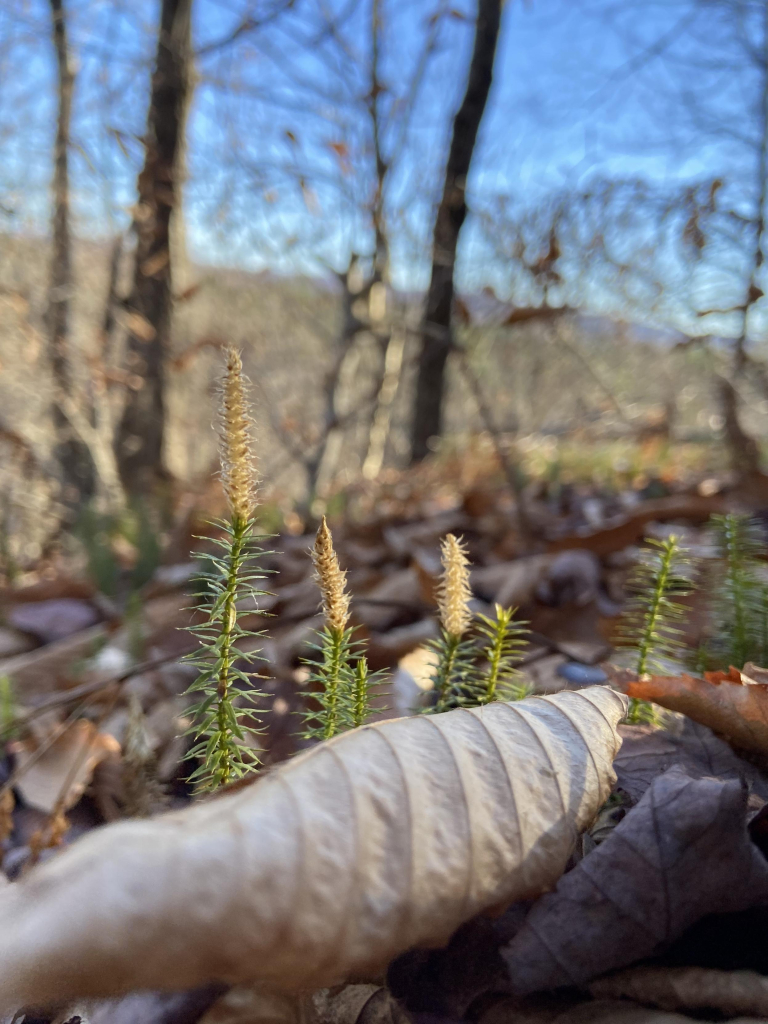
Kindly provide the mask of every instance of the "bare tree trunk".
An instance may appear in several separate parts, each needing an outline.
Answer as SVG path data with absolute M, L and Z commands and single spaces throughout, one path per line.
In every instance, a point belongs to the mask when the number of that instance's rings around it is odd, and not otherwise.
M 385 349 L 383 369 L 373 418 L 370 430 L 367 452 L 363 463 L 362 472 L 365 479 L 375 479 L 382 470 L 391 424 L 392 412 L 401 377 L 407 333 L 404 327 L 392 327 Z
M 761 471 L 760 451 L 757 442 L 744 431 L 739 420 L 739 397 L 732 383 L 724 377 L 717 377 L 716 382 L 720 392 L 720 404 L 724 414 L 724 430 L 726 445 L 729 450 L 731 465 L 740 478 L 756 477 Z
M 763 291 L 759 284 L 759 278 L 764 261 L 763 237 L 766 226 L 766 207 L 768 187 L 768 1 L 764 9 L 763 44 L 763 86 L 761 96 L 760 119 L 760 140 L 756 172 L 757 198 L 757 211 L 755 223 L 754 247 L 749 279 L 747 284 L 742 311 L 740 335 L 734 340 L 733 359 L 733 372 L 737 376 L 744 372 L 749 362 L 747 344 L 751 310 L 763 295 Z
M 74 504 L 84 491 L 88 491 L 92 485 L 90 461 L 86 450 L 73 434 L 70 422 L 61 407 L 61 401 L 73 401 L 73 385 L 69 355 L 69 335 L 71 296 L 73 287 L 69 206 L 69 148 L 71 117 L 75 77 L 69 54 L 66 14 L 63 0 L 50 0 L 53 42 L 56 55 L 58 78 L 58 113 L 54 152 L 52 242 L 52 253 L 47 312 L 47 319 L 53 380 L 55 391 L 53 415 L 57 436 L 56 455 L 65 489 L 64 497 L 68 504 Z
M 333 447 L 335 437 L 339 430 L 339 412 L 338 407 L 339 385 L 344 376 L 344 368 L 360 331 L 366 326 L 354 313 L 353 308 L 361 293 L 352 285 L 357 273 L 358 257 L 352 253 L 347 271 L 338 275 L 342 290 L 342 319 L 334 362 L 326 377 L 324 391 L 325 398 L 320 442 L 316 450 L 304 460 L 307 476 L 307 496 L 305 504 L 308 514 L 317 495 L 318 484 L 329 447 Z
M 427 456 L 429 438 L 441 434 L 445 368 L 451 345 L 451 314 L 454 292 L 454 270 L 458 238 L 466 215 L 466 184 L 478 132 L 491 86 L 494 60 L 500 24 L 502 0 L 479 0 L 474 46 L 465 96 L 454 120 L 452 137 L 446 169 L 442 199 L 438 208 L 434 231 L 431 280 L 427 296 L 422 332 L 411 439 L 411 460 L 415 463 Z
M 162 0 L 155 69 L 152 81 L 145 144 L 145 164 L 138 178 L 138 202 L 135 220 L 137 239 L 133 285 L 128 304 L 127 364 L 130 371 L 143 379 L 143 386 L 128 391 L 117 438 L 118 461 L 123 482 L 128 492 L 147 492 L 166 477 L 163 461 L 165 421 L 165 361 L 169 345 L 172 309 L 170 234 L 171 214 L 181 198 L 178 165 L 190 79 L 191 51 L 191 0 Z

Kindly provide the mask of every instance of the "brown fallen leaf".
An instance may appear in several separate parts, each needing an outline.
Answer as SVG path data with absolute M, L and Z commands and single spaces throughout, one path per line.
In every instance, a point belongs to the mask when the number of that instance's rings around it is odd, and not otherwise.
M 694 522 L 704 522 L 713 514 L 727 511 L 724 500 L 720 495 L 703 496 L 692 494 L 683 494 L 645 501 L 627 517 L 614 524 L 598 530 L 572 534 L 551 540 L 546 546 L 550 552 L 572 549 L 586 549 L 601 557 L 620 551 L 643 538 L 646 526 L 655 520 L 664 521 L 684 519 Z
M 62 688 L 62 683 L 72 685 L 75 681 L 73 677 L 73 666 L 83 658 L 90 656 L 108 634 L 108 628 L 103 624 L 99 624 L 64 639 L 3 661 L 0 671 L 11 679 L 15 693 L 22 694 L 25 703 L 34 701 L 38 697 L 55 692 Z
M 32 603 L 23 603 L 11 609 L 6 616 L 8 624 L 34 636 L 45 645 L 65 639 L 95 625 L 99 620 L 100 616 L 93 604 L 74 598 L 58 598 Z
M 623 998 L 669 1010 L 716 1012 L 725 1016 L 739 1014 L 755 1017 L 768 1017 L 768 978 L 753 971 L 724 971 L 694 967 L 636 966 L 594 981 L 588 989 L 597 998 Z
M 360 597 L 355 606 L 356 619 L 370 629 L 379 631 L 389 629 L 398 619 L 402 619 L 403 609 L 419 609 L 424 607 L 421 579 L 416 567 L 392 572 L 380 583 Z M 316 584 L 313 584 L 315 591 L 315 608 L 317 607 Z
M 408 1024 L 409 1018 L 400 1007 L 387 988 L 379 985 L 361 984 L 344 985 L 340 990 L 321 990 L 312 996 L 315 1024 Z
M 477 1024 L 690 1024 L 691 1017 L 642 1006 L 629 1001 L 604 999 L 591 1001 L 559 1000 L 551 998 L 521 1002 L 511 999 L 502 1000 L 477 1019 Z M 755 1024 L 755 1018 L 738 1017 L 724 1024 Z
M 503 952 L 513 990 L 521 995 L 561 986 L 584 985 L 599 975 L 658 952 L 704 915 L 738 911 L 768 901 L 768 863 L 750 839 L 746 826 L 747 791 L 737 780 L 693 779 L 674 768 L 653 782 L 641 801 L 598 847 L 561 879 L 555 891 L 539 899 L 520 930 Z
M 536 587 L 536 597 L 545 604 L 554 607 L 573 605 L 583 607 L 595 601 L 598 595 L 601 575 L 600 563 L 596 556 L 588 550 L 564 550 L 555 556 Z M 506 607 L 510 603 L 504 599 L 505 595 L 500 593 L 498 601 Z
M 634 803 L 639 801 L 654 779 L 674 766 L 679 768 L 692 777 L 711 776 L 722 780 L 743 779 L 752 791 L 768 801 L 768 778 L 753 765 L 739 757 L 727 743 L 715 736 L 711 730 L 686 717 L 678 733 L 647 726 L 621 725 L 618 730 L 624 742 L 613 764 L 617 774 L 617 785 L 628 794 Z
M 437 548 L 440 540 L 444 535 L 451 532 L 460 534 L 471 526 L 471 522 L 459 508 L 414 520 L 404 524 L 385 527 L 383 534 L 385 542 L 396 557 L 411 555 L 419 548 L 432 547 Z
M 0 792 L 0 844 L 10 837 L 14 827 L 13 818 L 13 812 L 15 804 L 13 793 L 11 789 L 6 789 Z
M 412 1014 L 429 1013 L 455 1021 L 473 1019 L 472 1005 L 487 1000 L 494 993 L 508 993 L 509 987 L 507 971 L 500 952 L 523 925 L 531 903 L 519 900 L 502 914 L 481 914 L 458 929 L 447 945 L 437 949 L 411 949 L 390 963 L 386 977 L 387 986 L 400 1003 Z
M 473 567 L 471 573 L 471 584 L 474 592 L 483 599 L 491 603 L 499 602 L 505 607 L 517 607 L 525 605 L 532 601 L 537 587 L 546 576 L 557 556 L 551 555 L 530 555 L 518 559 L 482 567 Z
M 259 986 L 234 986 L 217 1000 L 200 1020 L 198 1024 L 408 1024 L 409 1019 L 386 988 L 375 984 L 349 984 L 332 989 L 322 989 L 313 993 L 281 994 L 265 991 Z
M 372 633 L 368 640 L 368 660 L 372 669 L 387 669 L 404 657 L 416 650 L 427 641 L 438 635 L 438 626 L 434 617 L 428 617 L 404 626 L 392 629 L 385 633 Z
M 43 826 L 32 835 L 29 844 L 30 855 L 29 866 L 34 865 L 38 862 L 43 851 L 58 847 L 63 841 L 70 827 L 70 822 L 61 810 L 55 810 Z
M 737 749 L 768 755 L 768 684 L 754 682 L 746 683 L 732 674 L 720 673 L 708 673 L 709 678 L 704 679 L 683 674 L 679 676 L 649 676 L 639 678 L 629 671 L 613 670 L 608 674 L 613 683 L 630 697 L 653 702 L 670 710 L 679 712 L 710 728 Z
M 80 718 L 58 738 L 41 756 L 37 758 L 37 744 L 29 741 L 18 741 L 10 746 L 16 758 L 17 779 L 15 786 L 27 805 L 48 813 L 52 812 L 59 801 L 62 811 L 75 805 L 90 781 L 95 767 L 107 757 L 120 755 L 120 745 L 111 735 L 99 732 L 93 723 Z M 68 789 L 61 800 L 61 791 L 69 776 Z
M 267 988 L 292 991 L 377 976 L 393 956 L 412 946 L 443 944 L 459 925 L 483 910 L 542 892 L 561 875 L 579 833 L 591 823 L 614 782 L 612 761 L 618 747 L 617 724 L 626 711 L 625 699 L 605 686 L 550 697 L 390 721 L 349 732 L 282 765 L 252 785 L 167 816 L 110 825 L 87 836 L 0 895 L 0 1010 L 35 1001 L 113 995 L 134 989 L 187 989 L 215 979 L 232 983 L 261 980 Z

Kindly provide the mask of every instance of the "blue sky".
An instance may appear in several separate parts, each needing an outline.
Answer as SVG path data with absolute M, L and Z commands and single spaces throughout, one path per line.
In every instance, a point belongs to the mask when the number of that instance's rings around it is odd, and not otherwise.
M 470 200 L 477 211 L 527 208 L 554 193 L 577 189 L 599 177 L 642 178 L 662 189 L 721 175 L 730 205 L 751 216 L 755 197 L 755 116 L 761 97 L 762 0 L 507 0 L 492 92 L 470 179 Z M 190 249 L 200 262 L 313 273 L 344 265 L 351 247 L 362 253 L 370 247 L 371 141 L 365 106 L 371 0 L 297 0 L 287 15 L 198 60 L 198 80 L 189 120 L 188 177 L 185 194 Z M 398 154 L 386 192 L 395 282 L 405 287 L 423 287 L 428 273 L 429 232 L 454 110 L 462 95 L 472 38 L 474 4 L 468 0 L 381 0 L 384 149 Z M 157 6 L 154 0 L 69 0 L 72 46 L 78 66 L 72 179 L 78 231 L 85 235 L 109 235 L 128 224 L 145 115 Z M 54 62 L 48 35 L 48 4 L 43 0 L 0 0 L 0 198 L 9 228 L 46 231 L 55 97 Z M 505 269 L 480 217 L 469 220 L 462 242 L 458 272 L 466 287 L 505 286 Z M 248 14 L 263 15 L 276 0 L 195 0 L 194 45 L 198 49 L 224 37 Z M 403 105 L 426 42 L 435 41 L 407 132 L 401 135 Z M 726 294 L 730 283 L 722 274 L 716 288 Z

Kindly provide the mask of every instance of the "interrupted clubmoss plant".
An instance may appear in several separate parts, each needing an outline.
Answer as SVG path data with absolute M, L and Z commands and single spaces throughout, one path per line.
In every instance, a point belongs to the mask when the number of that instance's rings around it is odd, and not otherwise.
M 685 618 L 686 608 L 676 599 L 688 595 L 691 590 L 690 582 L 683 572 L 688 561 L 676 535 L 661 541 L 653 540 L 644 560 L 636 566 L 629 580 L 629 587 L 633 594 L 620 631 L 622 642 L 635 652 L 634 670 L 640 677 L 656 670 L 663 671 L 663 659 L 680 658 L 684 651 L 680 624 Z M 656 724 L 660 717 L 655 707 L 647 702 L 631 699 L 627 719 L 632 724 L 647 723 Z
M 0 743 L 3 743 L 15 737 L 17 729 L 16 702 L 11 678 L 3 673 L 0 677 Z
M 764 584 L 759 587 L 758 596 L 758 631 L 759 663 L 762 667 L 768 664 L 768 585 Z
M 324 627 L 319 633 L 319 643 L 313 646 L 320 659 L 309 661 L 310 680 L 317 688 L 304 694 L 320 703 L 320 711 L 309 709 L 305 713 L 307 721 L 305 737 L 326 740 L 347 729 L 362 725 L 370 715 L 370 691 L 371 681 L 366 661 L 361 652 L 360 644 L 353 641 L 354 628 L 349 626 L 350 597 L 346 588 L 346 573 L 340 568 L 330 529 L 324 516 L 317 533 L 312 555 L 316 579 L 321 592 L 324 621 Z
M 731 514 L 712 516 L 722 560 L 722 570 L 712 591 L 717 595 L 714 611 L 717 622 L 717 638 L 722 649 L 723 667 L 733 666 L 740 669 L 748 660 L 759 660 L 763 654 L 763 638 L 768 628 L 763 620 L 764 595 L 763 588 L 756 575 L 757 557 L 760 548 L 756 524 L 746 516 Z
M 485 673 L 475 675 L 471 682 L 471 692 L 475 703 L 482 705 L 498 700 L 513 701 L 522 699 L 530 693 L 530 685 L 515 667 L 519 662 L 529 632 L 523 624 L 514 619 L 515 609 L 505 609 L 495 604 L 496 619 L 479 614 L 477 630 L 485 642 L 481 652 L 488 667 Z
M 255 534 L 256 472 L 252 450 L 253 426 L 239 352 L 231 348 L 226 351 L 226 370 L 222 381 L 219 429 L 221 476 L 231 518 L 215 522 L 224 535 L 213 542 L 222 550 L 218 556 L 204 555 L 208 570 L 198 576 L 200 607 L 207 619 L 203 624 L 189 629 L 200 640 L 200 649 L 185 659 L 199 669 L 200 675 L 186 692 L 200 694 L 198 702 L 188 710 L 194 721 L 189 731 L 195 739 L 187 757 L 201 762 L 190 778 L 198 791 L 215 789 L 257 768 L 259 762 L 248 740 L 258 732 L 256 711 L 235 704 L 242 686 L 250 699 L 262 696 L 253 686 L 253 674 L 238 666 L 254 661 L 257 652 L 242 650 L 242 642 L 257 635 L 240 624 L 239 606 L 264 594 L 253 585 L 263 578 L 255 564 L 262 552 Z
M 428 710 L 434 713 L 442 713 L 466 702 L 473 670 L 474 646 L 465 636 L 471 623 L 472 615 L 469 605 L 472 594 L 469 579 L 469 562 L 465 547 L 461 541 L 452 534 L 447 534 L 441 544 L 441 559 L 443 571 L 437 591 L 437 600 L 441 630 L 440 636 L 430 644 L 437 656 L 437 662 L 432 677 L 436 697 L 435 704 Z
M 356 660 L 349 713 L 351 727 L 355 728 L 364 724 L 371 715 L 371 705 L 370 698 L 372 677 L 369 671 L 367 660 L 363 655 Z

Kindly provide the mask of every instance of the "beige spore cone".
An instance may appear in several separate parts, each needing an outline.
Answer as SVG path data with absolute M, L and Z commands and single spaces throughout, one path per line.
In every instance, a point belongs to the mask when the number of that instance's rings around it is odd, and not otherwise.
M 441 544 L 441 559 L 443 567 L 443 574 L 436 595 L 441 623 L 448 634 L 455 637 L 462 636 L 470 626 L 471 616 L 469 605 L 472 595 L 469 579 L 470 565 L 465 546 L 454 534 L 447 534 Z
M 242 360 L 238 351 L 232 347 L 225 349 L 226 369 L 221 384 L 220 421 L 219 425 L 220 443 L 221 480 L 234 519 L 246 522 L 252 517 L 256 506 L 257 478 L 255 460 L 252 450 L 254 425 L 249 409 L 247 377 L 243 373 Z
M 322 596 L 324 618 L 328 628 L 337 632 L 344 632 L 348 621 L 350 597 L 346 590 L 346 574 L 340 567 L 333 545 L 332 535 L 324 516 L 317 533 L 312 555 L 317 580 Z

